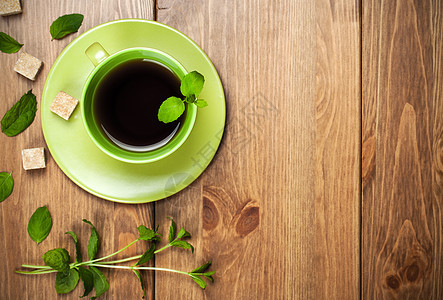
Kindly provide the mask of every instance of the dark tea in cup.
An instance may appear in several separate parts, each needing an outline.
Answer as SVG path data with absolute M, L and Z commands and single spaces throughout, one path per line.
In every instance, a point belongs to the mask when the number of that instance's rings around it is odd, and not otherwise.
M 164 123 L 158 120 L 157 114 L 159 108 L 163 101 L 172 96 L 180 97 L 180 80 L 169 68 L 155 61 L 144 59 L 133 59 L 119 65 L 106 74 L 98 85 L 94 97 L 94 116 L 107 137 L 118 146 L 124 149 L 137 152 L 154 150 L 163 146 L 171 140 L 180 128 L 182 118 L 170 123 Z
M 182 65 L 169 55 L 156 49 L 146 48 L 130 48 L 122 50 L 110 55 L 97 41 L 87 48 L 85 52 L 95 67 L 87 79 L 83 91 L 81 101 L 81 109 L 83 121 L 88 134 L 96 145 L 107 154 L 121 161 L 133 163 L 150 163 L 166 157 L 178 149 L 185 141 L 191 132 L 195 122 L 197 110 L 195 105 L 186 106 L 184 113 L 179 119 L 170 123 L 164 123 L 158 120 L 158 111 L 163 101 L 172 96 L 181 97 L 180 86 L 181 80 L 187 73 Z

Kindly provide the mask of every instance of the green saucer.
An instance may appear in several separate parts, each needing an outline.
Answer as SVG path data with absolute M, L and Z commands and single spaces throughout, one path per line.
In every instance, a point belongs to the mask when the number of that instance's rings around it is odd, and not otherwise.
M 43 90 L 41 102 L 41 118 L 44 137 L 53 158 L 66 175 L 79 186 L 98 197 L 118 202 L 129 203 L 143 203 L 161 199 L 176 193 L 186 187 L 201 174 L 211 161 L 220 143 L 224 128 L 226 111 L 223 88 L 217 72 L 208 57 L 195 43 L 179 31 L 158 22 L 138 19 L 124 19 L 106 23 L 93 28 L 79 36 L 64 49 L 55 62 L 49 73 Z M 194 127 L 189 137 L 177 151 L 163 159 L 152 163 L 142 164 L 133 164 L 119 161 L 107 155 L 98 148 L 89 137 L 83 125 L 80 109 L 77 107 L 68 122 L 51 112 L 49 107 L 58 92 L 62 90 L 74 97 L 80 99 L 84 82 L 94 67 L 84 52 L 94 42 L 99 42 L 110 53 L 132 47 L 146 47 L 158 49 L 174 57 L 189 71 L 196 70 L 205 76 L 205 85 L 200 97 L 208 101 L 208 106 L 198 110 Z

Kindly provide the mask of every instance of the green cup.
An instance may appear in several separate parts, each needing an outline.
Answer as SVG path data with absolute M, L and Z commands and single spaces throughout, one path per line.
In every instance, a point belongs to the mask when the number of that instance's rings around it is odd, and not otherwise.
M 190 105 L 186 107 L 184 118 L 180 127 L 173 137 L 166 144 L 150 150 L 144 151 L 131 151 L 120 147 L 109 139 L 100 127 L 95 117 L 94 108 L 94 97 L 98 86 L 102 79 L 112 70 L 119 65 L 127 61 L 137 59 L 147 59 L 161 64 L 173 72 L 180 80 L 185 76 L 187 72 L 183 66 L 171 56 L 159 50 L 150 48 L 130 48 L 122 50 L 110 55 L 97 41 L 87 48 L 85 52 L 95 67 L 87 79 L 83 88 L 81 100 L 81 107 L 82 119 L 89 136 L 93 141 L 103 152 L 116 159 L 130 163 L 150 163 L 161 159 L 169 155 L 178 149 L 185 141 L 191 132 L 195 122 L 197 111 L 196 105 Z

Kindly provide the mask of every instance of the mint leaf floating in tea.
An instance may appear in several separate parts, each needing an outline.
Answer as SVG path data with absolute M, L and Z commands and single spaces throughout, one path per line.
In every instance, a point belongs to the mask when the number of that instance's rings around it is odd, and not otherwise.
M 0 32 L 0 51 L 11 54 L 11 53 L 15 53 L 19 51 L 23 45 L 18 42 L 13 38 L 7 34 L 3 32 Z
M 158 116 L 159 121 L 166 123 L 169 123 L 174 121 L 178 119 L 183 113 L 185 109 L 185 106 L 182 100 L 179 98 L 172 96 L 165 100 L 161 105 L 159 109 Z
M 203 76 L 203 75 L 196 71 L 192 71 L 185 76 L 184 77 L 181 83 L 180 89 L 182 94 L 186 97 L 198 96 L 203 88 L 203 87 L 205 80 Z
M 13 107 L 6 112 L 1 121 L 1 129 L 3 133 L 10 137 L 14 136 L 20 133 L 26 129 L 33 121 L 35 117 L 37 109 L 37 104 L 36 97 L 30 89 L 26 94 L 24 94 L 18 102 L 13 105 Z
M 13 190 L 14 184 L 14 183 L 12 175 L 12 171 L 11 173 L 1 172 L 0 175 L 0 202 L 1 202 L 8 198 L 11 194 Z
M 202 108 L 208 106 L 207 102 L 203 99 L 198 99 L 193 103 L 196 103 L 194 104 L 200 108 Z
M 197 98 L 201 91 L 202 91 L 205 80 L 203 75 L 196 71 L 192 71 L 184 76 L 181 81 L 180 90 L 185 99 L 181 99 L 177 97 L 170 97 L 163 102 L 160 107 L 158 113 L 158 120 L 165 123 L 169 123 L 175 121 L 182 115 L 185 110 L 185 102 L 188 104 L 194 104 L 198 107 L 202 108 L 208 105 L 206 101 L 202 99 Z
M 50 33 L 52 37 L 52 40 L 56 39 L 60 39 L 71 33 L 77 32 L 81 25 L 84 18 L 83 14 L 79 14 L 73 13 L 75 14 L 70 14 L 64 15 L 55 20 L 50 27 Z
M 188 276 L 198 284 L 204 290 L 207 285 L 205 278 L 213 283 L 214 280 L 212 276 L 216 271 L 206 272 L 211 265 L 210 261 L 197 268 L 190 272 L 181 271 L 162 267 L 141 266 L 152 259 L 156 254 L 169 248 L 175 246 L 185 248 L 194 249 L 190 244 L 181 239 L 190 237 L 190 233 L 182 227 L 177 234 L 177 226 L 173 219 L 169 218 L 171 222 L 168 238 L 168 244 L 162 248 L 156 250 L 156 242 L 160 241 L 161 236 L 158 232 L 158 225 L 156 229 L 151 229 L 141 224 L 137 229 L 139 233 L 138 238 L 119 250 L 113 253 L 100 258 L 95 258 L 95 254 L 91 254 L 88 261 L 81 262 L 81 256 L 80 251 L 77 247 L 78 240 L 76 235 L 71 231 L 67 232 L 74 240 L 77 254 L 77 258 L 74 263 L 70 263 L 70 257 L 68 251 L 62 248 L 56 248 L 45 253 L 42 258 L 47 266 L 21 264 L 22 268 L 29 268 L 34 270 L 27 271 L 17 270 L 16 273 L 23 274 L 44 274 L 57 272 L 55 286 L 57 293 L 62 294 L 72 291 L 77 285 L 80 279 L 84 282 L 84 294 L 80 297 L 85 297 L 91 293 L 92 289 L 95 289 L 96 295 L 90 299 L 95 299 L 105 293 L 109 288 L 109 284 L 105 276 L 98 268 L 107 268 L 126 269 L 134 272 L 140 283 L 144 297 L 146 293 L 140 270 L 161 271 L 177 273 Z M 143 254 L 116 260 L 107 260 L 110 258 L 122 252 L 134 244 L 141 241 L 147 241 L 150 245 L 149 249 Z M 92 226 L 90 231 L 94 232 L 94 239 L 88 244 L 99 246 L 97 229 L 88 220 L 82 220 Z M 119 265 L 130 261 L 138 261 L 133 265 Z
M 44 206 L 37 209 L 33 214 L 30 219 L 28 223 L 28 233 L 32 240 L 34 240 L 38 244 L 46 238 L 50 232 L 52 227 L 52 219 L 49 211 L 46 206 Z

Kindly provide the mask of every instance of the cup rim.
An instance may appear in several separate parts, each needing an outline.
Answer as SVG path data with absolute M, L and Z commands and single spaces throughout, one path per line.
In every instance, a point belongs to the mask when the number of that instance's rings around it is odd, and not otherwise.
M 93 133 L 86 115 L 85 97 L 89 86 L 94 77 L 100 70 L 104 66 L 116 57 L 129 52 L 133 52 L 138 50 L 152 52 L 159 54 L 165 57 L 174 63 L 177 68 L 181 70 L 182 76 L 171 70 L 174 74 L 180 78 L 188 73 L 185 67 L 172 56 L 158 49 L 147 47 L 130 47 L 118 51 L 111 54 L 100 62 L 91 72 L 88 76 L 83 86 L 81 100 L 80 99 L 81 109 L 82 121 L 89 137 L 90 137 L 96 146 L 102 151 L 115 159 L 128 163 L 142 164 L 154 162 L 162 159 L 170 155 L 183 145 L 191 133 L 195 123 L 197 112 L 195 105 L 189 105 L 185 102 L 186 108 L 185 112 L 186 114 L 185 122 L 172 139 L 163 146 L 152 151 L 138 152 L 129 151 L 122 148 L 109 141 L 108 145 L 119 152 L 128 155 L 124 157 L 116 154 L 102 144 Z M 157 61 L 169 69 L 163 62 Z M 177 140 L 177 138 L 181 133 L 181 138 Z M 165 152 L 166 147 L 171 147 Z M 120 62 L 116 64 L 119 65 L 125 61 Z M 174 141 L 174 146 L 170 146 Z

